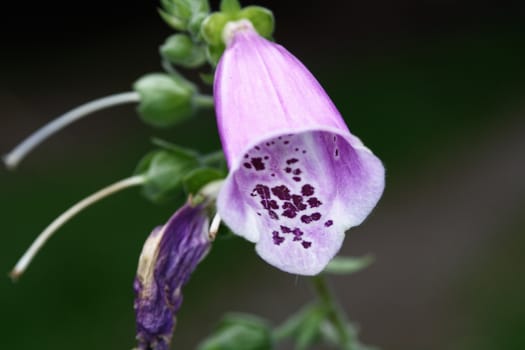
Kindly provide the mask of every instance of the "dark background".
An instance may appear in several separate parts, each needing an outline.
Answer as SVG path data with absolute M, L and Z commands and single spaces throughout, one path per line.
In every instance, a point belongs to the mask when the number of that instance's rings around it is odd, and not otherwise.
M 346 119 L 350 127 L 384 162 L 387 169 L 387 189 L 379 206 L 362 226 L 349 231 L 343 250 L 344 254 L 375 254 L 376 262 L 367 270 L 353 276 L 332 278 L 332 283 L 351 318 L 360 326 L 362 340 L 389 350 L 426 349 L 525 349 L 525 97 L 525 6 L 517 2 L 380 0 L 370 1 L 257 1 L 273 10 L 277 21 L 275 39 L 299 57 L 316 75 Z M 157 48 L 172 31 L 157 18 L 155 1 L 5 2 L 1 6 L 0 107 L 0 152 L 4 153 L 38 127 L 68 109 L 94 98 L 129 90 L 133 81 L 145 73 L 160 70 Z M 48 244 L 19 283 L 13 285 L 8 278 L 0 279 L 0 349 L 130 349 L 134 343 L 132 282 L 142 243 L 152 227 L 165 221 L 176 208 L 176 203 L 156 207 L 142 198 L 137 190 L 129 190 L 97 204 L 66 225 Z M 149 140 L 153 134 L 206 152 L 220 147 L 212 113 L 203 113 L 194 120 L 169 131 L 157 131 L 141 124 L 131 105 L 97 113 L 59 133 L 31 154 L 15 173 L 0 170 L 0 269 L 7 273 L 35 236 L 60 212 L 84 196 L 131 173 L 140 157 L 152 147 Z M 174 340 L 175 349 L 190 349 L 209 331 L 225 311 L 256 312 L 278 323 L 313 297 L 306 279 L 284 274 L 263 263 L 255 254 L 252 245 L 239 239 L 217 240 L 212 251 L 184 290 L 185 298 Z

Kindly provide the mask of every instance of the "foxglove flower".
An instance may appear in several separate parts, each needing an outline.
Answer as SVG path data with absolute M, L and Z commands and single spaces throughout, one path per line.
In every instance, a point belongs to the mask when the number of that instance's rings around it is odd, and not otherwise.
M 236 234 L 256 243 L 256 251 L 264 260 L 282 270 L 300 275 L 313 275 L 319 273 L 340 249 L 346 230 L 361 223 L 373 209 L 382 194 L 384 186 L 384 169 L 381 162 L 358 138 L 351 134 L 340 114 L 321 86 L 301 62 L 284 48 L 259 36 L 249 21 L 227 23 L 223 33 L 226 49 L 217 67 L 214 85 L 214 93 L 218 126 L 223 147 L 230 171 L 218 198 L 218 210 L 223 220 Z
M 134 284 L 135 296 L 134 308 L 136 315 L 138 349 L 145 350 L 168 350 L 175 324 L 175 316 L 181 305 L 182 301 L 181 289 L 186 283 L 199 262 L 203 259 L 210 247 L 210 242 L 208 238 L 208 217 L 203 205 L 194 207 L 187 203 L 174 214 L 164 226 L 155 228 L 146 241 L 140 256 L 137 274 Z

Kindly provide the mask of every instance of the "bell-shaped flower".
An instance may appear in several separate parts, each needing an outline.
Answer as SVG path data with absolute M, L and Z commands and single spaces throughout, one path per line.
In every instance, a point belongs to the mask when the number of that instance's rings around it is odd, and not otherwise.
M 181 288 L 186 284 L 197 265 L 204 258 L 210 247 L 210 241 L 208 237 L 208 218 L 205 207 L 201 205 L 193 207 L 188 203 L 176 212 L 164 226 L 155 228 L 146 241 L 139 259 L 137 275 L 134 283 L 135 297 L 134 307 L 136 315 L 138 350 L 168 350 L 175 325 L 175 316 L 182 303 L 182 297 Z
M 218 198 L 218 210 L 223 220 L 236 234 L 256 243 L 256 251 L 264 260 L 282 270 L 301 275 L 313 275 L 319 273 L 340 249 L 346 230 L 361 223 L 374 208 L 384 189 L 384 168 L 381 162 L 358 138 L 351 134 L 340 114 L 319 83 L 298 59 L 281 46 L 265 39 L 256 32 L 249 21 L 227 23 L 223 33 L 226 49 L 217 67 L 214 85 L 214 93 L 218 126 L 224 151 L 230 171 Z

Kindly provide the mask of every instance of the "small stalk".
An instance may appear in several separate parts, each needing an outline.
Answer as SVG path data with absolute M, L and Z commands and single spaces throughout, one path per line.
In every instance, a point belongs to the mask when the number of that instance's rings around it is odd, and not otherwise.
M 62 226 L 77 214 L 91 205 L 108 196 L 127 188 L 137 186 L 143 184 L 146 179 L 142 176 L 134 176 L 117 182 L 102 189 L 80 201 L 71 207 L 59 216 L 45 228 L 19 260 L 13 269 L 10 273 L 10 277 L 14 280 L 17 280 L 25 271 L 32 260 L 53 234 Z
M 35 132 L 18 145 L 13 150 L 3 157 L 3 161 L 8 169 L 13 169 L 26 157 L 28 153 L 45 140 L 55 133 L 77 120 L 94 112 L 118 105 L 136 102 L 140 102 L 140 97 L 138 93 L 134 92 L 126 92 L 109 96 L 94 100 L 79 106 L 69 111 L 53 120 Z
M 328 319 L 332 324 L 337 332 L 340 343 L 342 349 L 347 350 L 355 350 L 355 340 L 353 336 L 350 332 L 347 326 L 347 320 L 343 311 L 332 294 L 324 276 L 320 274 L 311 278 L 311 280 L 316 293 L 321 303 L 328 309 Z
M 201 108 L 213 108 L 214 106 L 214 100 L 213 96 L 197 94 L 194 98 L 194 101 L 195 105 Z

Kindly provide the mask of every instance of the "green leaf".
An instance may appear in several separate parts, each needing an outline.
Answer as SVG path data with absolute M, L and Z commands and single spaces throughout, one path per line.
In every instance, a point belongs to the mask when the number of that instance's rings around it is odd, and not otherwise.
M 136 82 L 132 88 L 140 94 L 140 103 L 138 107 L 138 111 L 143 121 L 151 125 L 159 127 L 167 127 L 178 123 L 190 117 L 194 113 L 194 108 L 192 100 L 195 92 L 188 83 L 182 82 L 179 77 L 160 73 L 153 73 L 142 77 Z
M 359 271 L 369 266 L 374 260 L 373 256 L 355 257 L 347 257 L 337 256 L 328 264 L 324 271 L 325 273 L 336 274 L 351 274 Z
M 191 151 L 181 151 L 161 150 L 148 153 L 139 163 L 136 172 L 145 176 L 145 183 L 143 187 L 143 191 L 146 197 L 154 202 L 161 202 L 173 196 L 178 191 L 182 190 L 182 180 L 187 173 L 198 167 L 198 160 Z
M 194 151 L 194 150 L 182 147 L 165 140 L 161 139 L 162 138 L 153 137 L 151 140 L 153 144 L 165 150 L 169 151 L 182 158 L 198 158 L 199 156 L 198 152 Z
M 260 35 L 266 38 L 271 38 L 274 30 L 275 24 L 273 13 L 269 10 L 263 7 L 257 6 L 247 6 L 241 10 L 238 16 L 245 19 L 249 20 Z
M 239 11 L 240 11 L 241 7 L 239 1 L 237 0 L 222 0 L 220 4 L 220 11 L 222 12 L 229 13 L 233 14 Z
M 188 28 L 187 29 L 190 34 L 191 34 L 192 38 L 198 42 L 202 42 L 201 32 L 201 28 L 203 21 L 207 18 L 208 14 L 208 12 L 198 12 L 193 15 L 188 24 Z
M 192 14 L 191 1 L 183 0 L 161 0 L 161 6 L 165 9 L 167 13 L 182 20 L 182 21 L 187 22 Z
M 213 333 L 198 346 L 198 350 L 268 350 L 273 348 L 273 344 L 270 329 L 268 323 L 264 320 L 252 315 L 244 314 L 228 314 L 223 319 Z
M 161 17 L 168 25 L 174 29 L 182 31 L 186 29 L 186 24 L 184 21 L 179 18 L 169 14 L 169 13 L 161 9 L 158 9 L 158 12 Z
M 164 43 L 160 48 L 161 55 L 171 62 L 187 68 L 194 68 L 203 64 L 206 60 L 206 56 L 202 47 L 196 45 L 188 35 L 182 34 L 174 34 L 166 39 Z
M 212 168 L 205 167 L 203 168 L 198 168 L 193 170 L 186 175 L 183 180 L 183 185 L 185 190 L 187 194 L 197 194 L 200 189 L 210 182 L 224 178 L 226 174 L 216 169 Z

